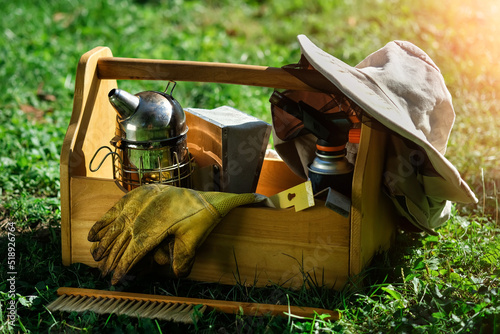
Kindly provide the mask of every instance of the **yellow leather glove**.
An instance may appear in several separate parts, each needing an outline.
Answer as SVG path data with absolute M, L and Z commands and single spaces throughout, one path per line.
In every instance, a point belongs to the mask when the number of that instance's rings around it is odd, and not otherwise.
M 203 242 L 219 221 L 232 209 L 237 206 L 259 202 L 265 200 L 265 196 L 251 193 L 243 194 L 238 194 L 215 192 L 205 192 L 165 185 L 155 184 L 149 184 L 137 188 L 129 192 L 114 205 L 91 229 L 87 239 L 92 242 L 91 252 L 94 260 L 99 261 L 98 266 L 104 276 L 114 271 L 111 283 L 115 284 L 140 260 L 149 252 L 154 251 L 154 259 L 160 264 L 170 264 L 176 277 L 184 277 L 189 275 L 194 261 L 195 251 Z

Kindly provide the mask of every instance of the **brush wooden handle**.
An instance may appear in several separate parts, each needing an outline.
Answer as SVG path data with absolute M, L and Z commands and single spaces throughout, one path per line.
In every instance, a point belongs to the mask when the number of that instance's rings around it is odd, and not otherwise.
M 101 57 L 98 61 L 98 78 L 103 79 L 132 80 L 164 80 L 221 83 L 245 85 L 283 89 L 287 89 L 311 91 L 318 91 L 281 68 L 262 66 L 227 63 L 223 63 L 188 61 L 163 60 L 109 57 Z M 317 82 L 322 76 L 319 72 L 308 70 L 303 70 L 304 75 L 310 77 L 311 82 Z
M 314 316 L 314 312 L 320 314 L 330 314 L 330 320 L 338 320 L 340 316 L 339 312 L 320 308 L 269 304 L 251 303 L 217 300 L 193 298 L 170 296 L 145 294 L 117 291 L 110 291 L 90 289 L 65 287 L 62 287 L 57 290 L 57 295 L 68 295 L 101 298 L 142 301 L 173 303 L 197 305 L 205 305 L 207 308 L 230 314 L 235 314 L 239 313 L 241 309 L 245 315 L 261 316 L 262 315 L 270 315 L 283 316 L 285 312 L 302 317 L 310 317 Z

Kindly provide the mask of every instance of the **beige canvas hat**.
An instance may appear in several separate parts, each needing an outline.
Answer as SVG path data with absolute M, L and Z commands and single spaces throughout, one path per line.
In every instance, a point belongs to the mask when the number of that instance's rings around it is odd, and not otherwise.
M 394 41 L 373 53 L 356 66 L 352 67 L 315 46 L 305 35 L 299 35 L 298 39 L 301 47 L 302 53 L 313 68 L 319 72 L 348 97 L 361 107 L 365 112 L 389 129 L 421 147 L 425 152 L 433 168 L 441 178 L 434 178 L 433 196 L 439 199 L 465 203 L 477 202 L 475 195 L 461 177 L 458 171 L 444 156 L 455 116 L 451 97 L 439 69 L 426 53 L 410 42 Z

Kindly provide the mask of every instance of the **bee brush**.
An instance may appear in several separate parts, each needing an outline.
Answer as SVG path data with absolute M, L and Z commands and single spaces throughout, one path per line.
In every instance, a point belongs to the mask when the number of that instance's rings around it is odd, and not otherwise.
M 65 287 L 61 287 L 56 292 L 60 296 L 46 307 L 51 311 L 79 312 L 90 311 L 100 314 L 123 314 L 134 317 L 149 318 L 187 323 L 192 323 L 197 314 L 203 314 L 206 310 L 210 311 L 214 309 L 221 312 L 232 314 L 240 313 L 240 309 L 246 315 L 258 316 L 265 315 L 275 315 L 284 316 L 285 312 L 302 317 L 313 317 L 315 312 L 319 314 L 329 314 L 331 320 L 338 320 L 340 316 L 337 311 L 307 307 L 252 303 L 244 303 L 229 301 L 181 297 L 124 292 Z M 196 312 L 195 305 L 202 305 Z

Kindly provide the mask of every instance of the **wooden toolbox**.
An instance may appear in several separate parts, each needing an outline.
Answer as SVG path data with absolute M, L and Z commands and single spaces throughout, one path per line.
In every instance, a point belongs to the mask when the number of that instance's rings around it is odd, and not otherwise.
M 389 247 L 394 236 L 395 228 L 392 205 L 381 189 L 386 137 L 384 132 L 363 125 L 354 174 L 350 217 L 344 217 L 327 208 L 322 201 L 316 200 L 315 206 L 305 210 L 240 207 L 233 210 L 221 221 L 197 252 L 195 264 L 188 279 L 226 284 L 242 283 L 250 285 L 263 286 L 273 283 L 293 287 L 301 287 L 306 273 L 320 284 L 340 289 L 350 276 L 358 274 L 369 262 L 374 254 Z M 117 86 L 117 80 L 164 80 L 223 83 L 301 90 L 314 90 L 280 68 L 230 64 L 121 58 L 113 57 L 109 48 L 99 47 L 84 54 L 78 63 L 72 116 L 64 141 L 61 156 L 61 231 L 63 264 L 82 263 L 95 267 L 96 263 L 90 253 L 91 243 L 87 241 L 88 231 L 95 222 L 124 195 L 124 191 L 113 178 L 111 168 L 101 168 L 96 172 L 89 171 L 89 162 L 99 147 L 109 145 L 109 140 L 114 136 L 116 114 L 108 100 L 108 92 Z M 269 196 L 304 181 L 293 174 L 281 160 L 265 159 L 256 191 Z

